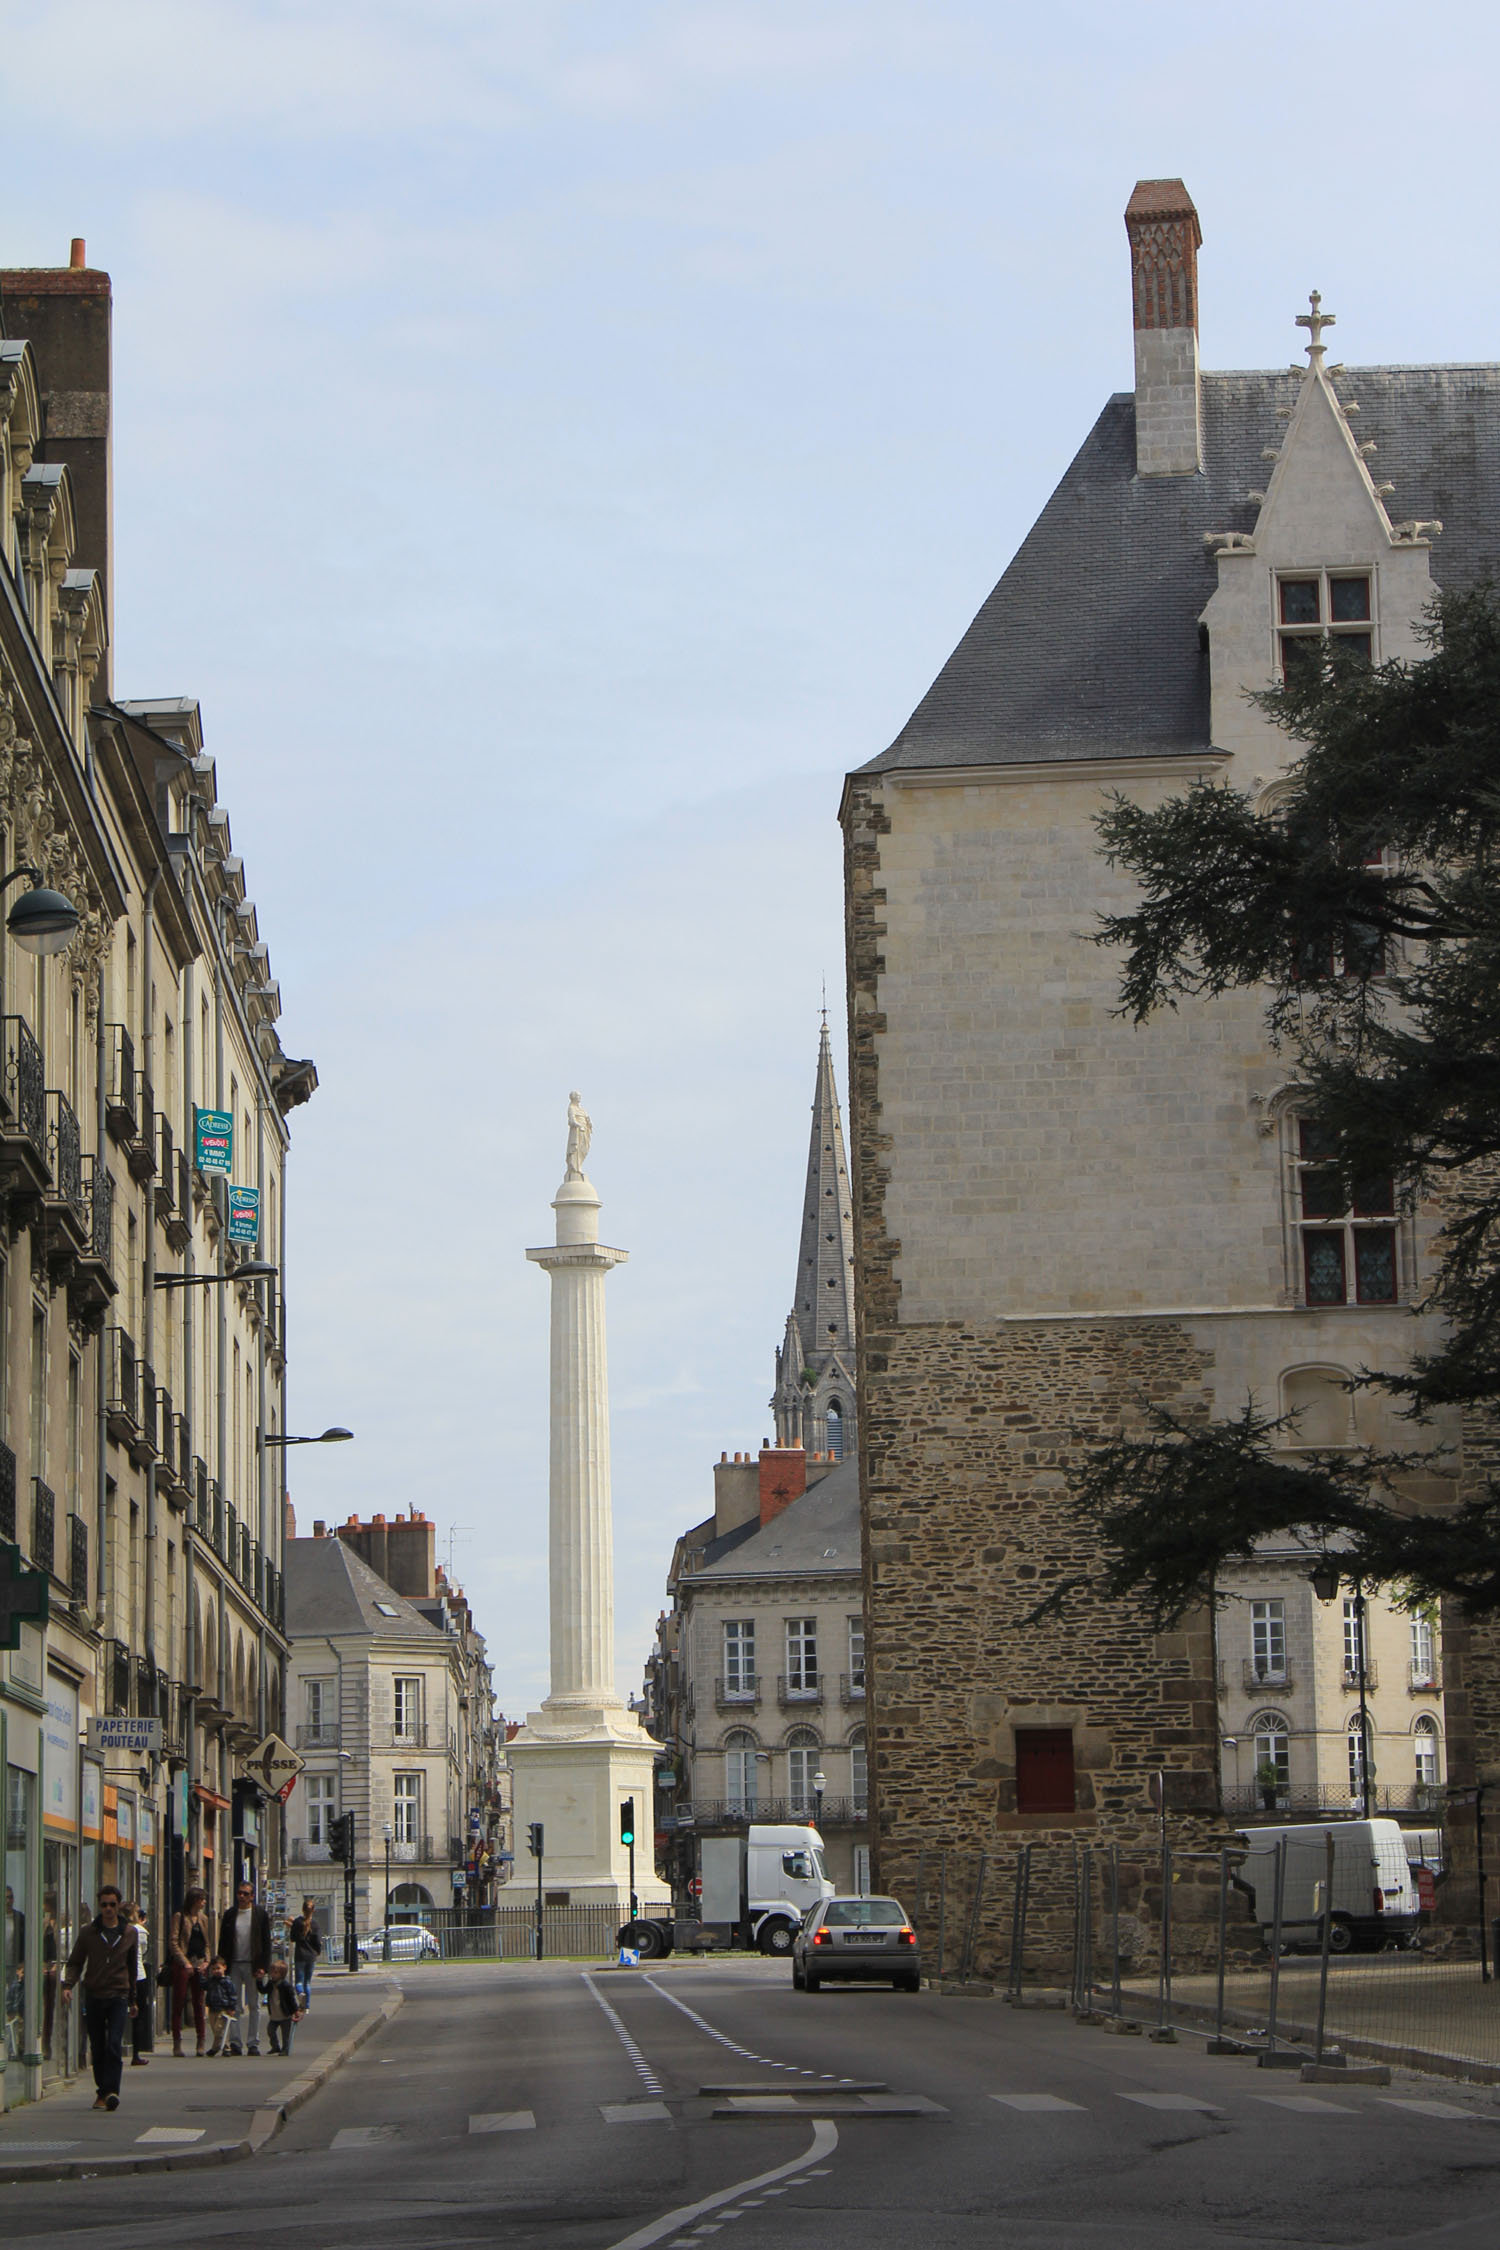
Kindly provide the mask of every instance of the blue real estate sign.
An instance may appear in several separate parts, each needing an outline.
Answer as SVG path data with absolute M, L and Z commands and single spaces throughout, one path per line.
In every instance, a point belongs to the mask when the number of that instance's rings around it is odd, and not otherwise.
M 228 1240 L 233 1243 L 257 1244 L 259 1235 L 259 1188 L 231 1186 L 228 1191 Z
M 204 1174 L 218 1173 L 226 1177 L 232 1172 L 233 1146 L 233 1113 L 197 1108 L 195 1112 L 194 1161 L 196 1168 Z

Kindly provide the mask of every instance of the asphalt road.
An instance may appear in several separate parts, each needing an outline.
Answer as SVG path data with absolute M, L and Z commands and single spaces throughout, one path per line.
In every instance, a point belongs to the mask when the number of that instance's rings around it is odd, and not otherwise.
M 568 2250 L 765 2249 L 793 2242 L 846 2250 L 1195 2250 L 1308 2244 L 1363 2250 L 1492 2250 L 1500 2236 L 1500 2092 L 1405 2076 L 1386 2088 L 1309 2086 L 1241 2059 L 1209 2058 L 1196 2038 L 1170 2048 L 1077 2025 L 1065 2013 L 1011 2010 L 996 2000 L 856 1988 L 797 1996 L 782 1965 L 703 1962 L 623 1974 L 558 1965 L 458 1966 L 402 1971 L 406 2006 L 252 2162 L 193 2173 L 0 2187 L 0 2242 L 19 2250 L 174 2250 L 174 2245 L 343 2250 L 458 2250 L 474 2242 Z M 774 2103 L 765 2113 L 714 2116 L 730 2098 Z

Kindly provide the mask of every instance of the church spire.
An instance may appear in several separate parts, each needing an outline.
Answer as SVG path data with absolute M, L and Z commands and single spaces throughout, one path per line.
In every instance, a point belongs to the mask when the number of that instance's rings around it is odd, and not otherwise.
M 778 1446 L 801 1443 L 810 1450 L 832 1450 L 841 1456 L 852 1448 L 854 1425 L 854 1321 L 852 1204 L 826 1011 L 821 1026 L 794 1300 L 783 1345 L 777 1354 L 777 1381 L 773 1401 Z

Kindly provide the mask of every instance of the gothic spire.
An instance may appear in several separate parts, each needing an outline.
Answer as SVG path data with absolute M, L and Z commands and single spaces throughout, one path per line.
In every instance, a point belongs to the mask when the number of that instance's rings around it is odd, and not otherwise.
M 854 1321 L 852 1204 L 826 1011 L 821 1026 L 794 1300 L 784 1343 L 777 1355 L 777 1383 L 774 1401 L 778 1444 L 801 1442 L 811 1450 L 847 1451 L 853 1436 Z

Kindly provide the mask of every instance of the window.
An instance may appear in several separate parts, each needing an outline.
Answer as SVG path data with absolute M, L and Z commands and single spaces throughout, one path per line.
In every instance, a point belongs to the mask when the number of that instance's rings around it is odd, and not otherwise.
M 1437 1728 L 1433 1719 L 1423 1717 L 1417 1720 L 1413 1732 L 1416 1785 L 1423 1790 L 1435 1790 L 1439 1785 L 1439 1758 Z
M 1016 1728 L 1015 1733 L 1016 1757 L 1016 1802 L 1018 1813 L 1072 1813 L 1075 1808 L 1074 1750 L 1071 1728 Z
M 420 1773 L 398 1773 L 393 1776 L 393 1806 L 392 1843 L 416 1849 L 420 1834 L 421 1791 L 422 1777 Z
M 860 1728 L 850 1736 L 851 1795 L 857 1812 L 863 1816 L 868 1798 L 867 1746 L 864 1731 Z
M 725 1789 L 726 1809 L 733 1815 L 754 1817 L 757 1803 L 758 1761 L 754 1735 L 741 1729 L 725 1737 Z
M 815 1695 L 819 1685 L 816 1618 L 800 1617 L 786 1620 L 786 1687 L 789 1695 Z
M 1287 1676 L 1284 1603 L 1283 1599 L 1264 1599 L 1251 1602 L 1251 1670 L 1253 1678 L 1259 1680 L 1284 1680 Z
M 1373 1684 L 1373 1669 L 1369 1664 L 1367 1653 L 1363 1645 L 1369 1620 L 1361 1615 L 1362 1603 L 1357 1596 L 1343 1601 L 1343 1671 L 1345 1684 L 1357 1684 L 1363 1669 L 1369 1684 Z
M 1290 1780 L 1290 1732 L 1286 1719 L 1278 1712 L 1262 1712 L 1251 1721 L 1251 1728 L 1255 1765 L 1255 1786 L 1262 1798 L 1271 1793 L 1274 1806 L 1284 1809 L 1287 1805 Z
M 753 1698 L 757 1689 L 755 1662 L 755 1620 L 725 1620 L 724 1627 L 724 1690 L 726 1697 Z
M 1410 1621 L 1411 1650 L 1410 1659 L 1410 1683 L 1413 1688 L 1433 1686 L 1437 1683 L 1436 1649 L 1433 1622 L 1429 1616 L 1414 1616 Z
M 1323 1129 L 1304 1119 L 1297 1121 L 1296 1189 L 1304 1295 L 1307 1306 L 1390 1303 L 1398 1300 L 1394 1181 L 1388 1173 L 1355 1183 L 1352 1199 L 1347 1204 L 1337 1172 L 1330 1168 L 1331 1144 Z
M 1372 1782 L 1375 1771 L 1371 1730 L 1367 1721 L 1362 1755 L 1360 1724 L 1357 1716 L 1349 1722 L 1347 1733 L 1349 1786 L 1351 1797 L 1362 1800 L 1365 1770 L 1367 1765 Z
M 422 1680 L 420 1676 L 397 1676 L 393 1683 L 393 1733 L 396 1743 L 418 1745 L 422 1738 Z
M 865 1691 L 865 1635 L 863 1618 L 850 1618 L 849 1623 L 849 1683 L 851 1695 L 863 1695 Z
M 307 1775 L 305 1782 L 309 1844 L 326 1849 L 329 1841 L 329 1825 L 336 1812 L 335 1777 L 330 1775 Z
M 1331 574 L 1320 572 L 1284 577 L 1278 582 L 1276 631 L 1280 674 L 1289 685 L 1304 677 L 1332 653 L 1370 663 L 1373 659 L 1371 580 L 1368 574 Z
M 788 1739 L 788 1799 L 794 1814 L 810 1814 L 815 1808 L 816 1795 L 814 1778 L 820 1768 L 821 1747 L 817 1736 L 810 1728 L 794 1729 Z
M 305 1684 L 306 1725 L 309 1742 L 313 1744 L 329 1739 L 336 1734 L 338 1719 L 336 1707 L 336 1683 L 332 1678 L 309 1679 Z

